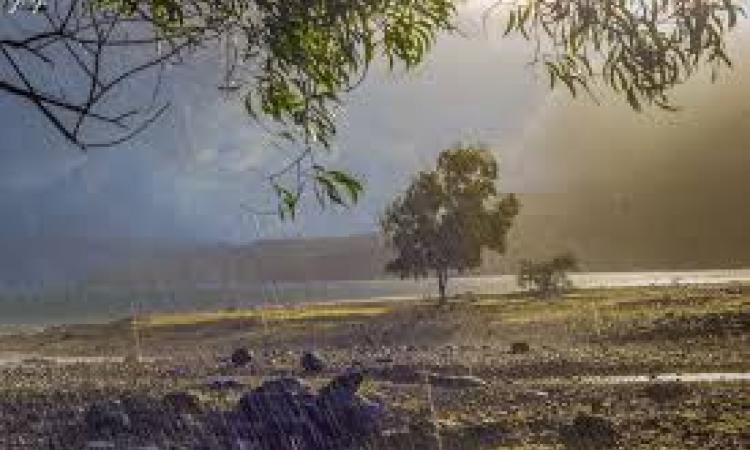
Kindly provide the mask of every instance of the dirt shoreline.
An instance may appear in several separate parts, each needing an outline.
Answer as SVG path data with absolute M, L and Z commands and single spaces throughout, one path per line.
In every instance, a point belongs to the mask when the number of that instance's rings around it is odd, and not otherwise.
M 21 446 L 20 442 L 41 442 L 69 427 L 75 425 L 92 399 L 136 394 L 156 399 L 170 392 L 191 392 L 212 408 L 231 408 L 243 389 L 220 394 L 206 386 L 206 380 L 218 376 L 239 377 L 246 386 L 256 386 L 265 379 L 280 375 L 302 376 L 316 387 L 355 364 L 368 369 L 367 393 L 384 399 L 393 413 L 391 429 L 409 430 L 400 442 L 391 440 L 384 448 L 435 449 L 434 426 L 442 433 L 444 449 L 481 449 L 548 450 L 565 448 L 564 430 L 581 412 L 605 417 L 617 431 L 622 449 L 744 449 L 750 441 L 750 392 L 748 381 L 682 382 L 663 380 L 621 384 L 591 383 L 579 377 L 698 372 L 750 372 L 750 289 L 733 286 L 583 289 L 558 300 L 542 301 L 517 294 L 456 300 L 443 307 L 424 301 L 399 302 L 379 301 L 294 306 L 276 310 L 224 311 L 208 318 L 190 312 L 168 320 L 143 321 L 137 332 L 142 356 L 156 360 L 138 363 L 132 358 L 135 348 L 132 324 L 126 320 L 102 324 L 59 327 L 33 334 L 0 337 L 0 349 L 39 356 L 103 356 L 129 359 L 58 364 L 37 358 L 22 366 L 0 368 L 0 448 L 19 449 L 48 447 Z M 425 385 L 416 374 L 425 370 L 438 374 L 479 377 L 485 385 L 458 389 L 435 387 L 428 405 Z M 302 373 L 298 357 L 309 348 L 318 351 L 326 361 L 327 369 L 313 377 Z M 233 349 L 245 346 L 253 352 L 253 361 L 247 368 L 233 369 L 225 361 Z

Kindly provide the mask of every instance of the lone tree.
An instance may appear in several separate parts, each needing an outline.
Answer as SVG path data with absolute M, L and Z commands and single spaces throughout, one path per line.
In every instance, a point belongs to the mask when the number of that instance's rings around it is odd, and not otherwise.
M 506 236 L 519 209 L 519 202 L 513 194 L 502 195 L 497 192 L 498 166 L 493 154 L 485 148 L 473 146 L 459 146 L 440 153 L 436 170 L 418 173 L 404 194 L 395 199 L 385 212 L 381 221 L 381 228 L 388 242 L 397 252 L 397 256 L 387 264 L 386 271 L 399 274 L 403 278 L 411 276 L 415 278 L 426 277 L 432 272 L 437 276 L 441 304 L 446 302 L 446 284 L 451 271 L 461 272 L 478 266 L 481 261 L 481 250 L 485 248 L 501 253 L 505 251 Z
M 540 297 L 544 298 L 548 298 L 559 295 L 573 286 L 568 276 L 568 272 L 577 270 L 578 266 L 576 258 L 570 253 L 564 253 L 547 261 L 537 262 L 533 262 L 529 260 L 521 260 L 517 283 L 522 289 L 528 289 Z

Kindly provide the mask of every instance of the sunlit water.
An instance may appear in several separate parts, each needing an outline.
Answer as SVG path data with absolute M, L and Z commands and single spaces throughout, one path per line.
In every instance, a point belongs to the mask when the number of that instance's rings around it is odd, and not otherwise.
M 0 293 L 0 333 L 12 332 L 24 328 L 73 323 L 100 322 L 123 318 L 131 315 L 135 306 L 140 313 L 206 309 L 237 308 L 264 305 L 348 300 L 424 298 L 436 295 L 436 287 L 433 279 L 419 281 L 387 279 L 383 280 L 352 281 L 268 282 L 260 284 L 219 286 L 215 285 L 202 285 L 176 289 L 133 287 L 126 291 L 99 286 L 71 292 L 53 292 Z M 583 288 L 726 283 L 750 281 L 750 269 L 738 270 L 687 271 L 679 272 L 601 272 L 572 274 L 574 285 Z M 470 291 L 477 294 L 511 293 L 517 289 L 515 276 L 510 275 L 459 278 L 450 279 L 449 293 L 455 294 Z

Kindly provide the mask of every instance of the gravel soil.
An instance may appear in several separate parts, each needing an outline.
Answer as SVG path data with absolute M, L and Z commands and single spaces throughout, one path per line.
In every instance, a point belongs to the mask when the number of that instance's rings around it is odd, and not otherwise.
M 207 322 L 172 321 L 170 325 L 152 325 L 140 317 L 139 343 L 145 362 L 135 361 L 132 321 L 52 328 L 39 333 L 0 337 L 0 350 L 29 355 L 24 361 L 0 365 L 0 449 L 51 449 L 86 448 L 84 413 L 93 402 L 105 399 L 137 398 L 143 403 L 156 405 L 170 392 L 187 392 L 196 396 L 205 410 L 232 410 L 242 392 L 273 376 L 288 375 L 304 377 L 316 388 L 347 367 L 358 366 L 369 374 L 361 393 L 387 402 L 390 412 L 383 435 L 371 447 L 387 449 L 532 449 L 597 448 L 597 443 L 574 432 L 581 416 L 604 418 L 614 439 L 603 448 L 640 449 L 750 449 L 750 385 L 746 382 L 676 382 L 614 383 L 592 382 L 589 376 L 709 372 L 750 372 L 750 290 L 735 287 L 684 287 L 576 291 L 561 299 L 543 301 L 521 296 L 503 296 L 454 301 L 441 307 L 429 302 L 370 303 L 366 306 L 373 314 L 346 314 L 362 303 L 327 305 L 326 315 L 316 314 L 313 306 L 305 314 L 275 315 L 271 322 L 256 314 Z M 146 426 L 122 447 L 191 448 L 195 428 L 184 424 L 156 433 Z M 305 375 L 299 365 L 300 354 L 313 348 L 327 363 L 321 373 Z M 479 378 L 486 383 L 476 386 L 427 384 L 427 374 Z M 245 368 L 232 367 L 228 358 L 239 346 L 250 349 L 253 361 Z M 230 377 L 242 386 L 216 390 L 207 384 L 216 377 Z M 128 357 L 123 361 L 54 360 L 60 356 Z M 330 316 L 330 308 L 342 309 Z

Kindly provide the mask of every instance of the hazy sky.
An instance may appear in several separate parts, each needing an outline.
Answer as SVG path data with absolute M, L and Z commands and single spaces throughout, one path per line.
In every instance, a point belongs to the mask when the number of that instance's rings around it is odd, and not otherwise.
M 262 224 L 264 236 L 349 234 L 373 230 L 379 212 L 416 170 L 431 166 L 440 150 L 458 141 L 481 141 L 491 145 L 501 158 L 503 190 L 522 192 L 583 192 L 591 190 L 666 192 L 678 191 L 685 195 L 706 190 L 707 181 L 717 197 L 748 191 L 745 173 L 750 174 L 747 141 L 750 120 L 747 58 L 748 40 L 743 37 L 733 46 L 739 67 L 712 87 L 702 79 L 677 93 L 685 112 L 635 114 L 619 101 L 602 96 L 601 107 L 588 100 L 572 102 L 565 93 L 548 93 L 546 76 L 526 64 L 531 49 L 523 43 L 499 39 L 494 33 L 481 30 L 476 8 L 469 8 L 463 24 L 469 38 L 443 37 L 424 65 L 412 73 L 374 71 L 368 81 L 349 97 L 339 118 L 340 133 L 333 151 L 324 162 L 353 171 L 365 180 L 367 192 L 362 202 L 350 212 L 321 212 L 311 204 L 295 223 L 280 227 L 268 219 Z M 259 175 L 281 164 L 287 156 L 269 145 L 269 137 L 251 123 L 237 102 L 225 99 L 208 87 L 218 83 L 218 75 L 209 63 L 190 68 L 176 68 L 169 89 L 174 105 L 169 114 L 136 140 L 118 147 L 82 155 L 57 136 L 36 111 L 6 97 L 0 97 L 0 232 L 3 236 L 48 235 L 142 236 L 238 242 L 256 237 L 240 207 L 243 202 L 259 205 L 273 200 Z

